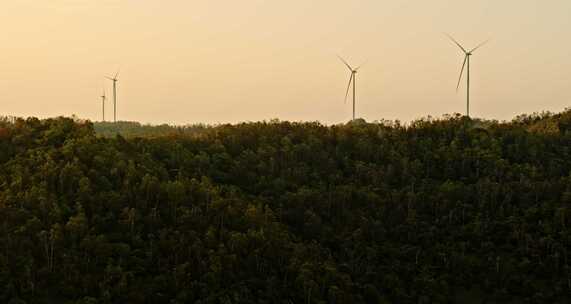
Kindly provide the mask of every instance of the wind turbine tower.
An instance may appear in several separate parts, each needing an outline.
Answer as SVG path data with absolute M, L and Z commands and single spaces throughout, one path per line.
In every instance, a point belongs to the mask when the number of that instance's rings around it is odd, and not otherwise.
M 103 95 L 101 96 L 102 100 L 102 121 L 105 122 L 105 104 L 106 96 L 105 91 L 103 91 Z
M 345 99 L 345 103 L 347 100 L 347 98 L 352 84 L 353 90 L 353 96 L 352 115 L 352 119 L 355 120 L 355 113 L 356 93 L 356 75 L 358 71 L 362 65 L 356 68 L 352 68 L 342 57 L 338 56 L 341 61 L 346 65 L 350 72 L 350 77 L 347 89 Z
M 114 111 L 113 112 L 113 118 L 115 123 L 116 121 L 116 113 L 117 95 L 117 85 L 119 72 L 118 70 L 114 77 L 105 77 L 108 79 L 112 81 L 113 81 L 113 107 Z
M 475 51 L 487 43 L 489 40 L 484 41 L 474 48 L 472 50 L 468 51 L 458 42 L 450 35 L 446 34 L 450 39 L 453 42 L 463 51 L 465 55 L 464 60 L 459 78 L 456 90 L 458 91 L 462 77 L 465 67 L 467 71 L 467 97 L 466 116 L 468 117 L 470 116 L 469 112 L 470 106 L 470 58 L 473 54 L 474 50 Z

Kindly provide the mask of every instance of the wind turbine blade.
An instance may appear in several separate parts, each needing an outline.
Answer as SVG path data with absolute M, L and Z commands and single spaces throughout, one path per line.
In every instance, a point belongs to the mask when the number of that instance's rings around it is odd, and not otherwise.
M 466 55 L 463 63 L 461 71 L 458 82 L 457 86 L 456 91 L 458 91 L 459 87 L 462 77 L 463 73 L 468 57 L 468 55 Z
M 110 80 L 115 81 L 115 79 L 107 76 L 104 77 Z
M 471 53 L 478 49 L 486 44 L 491 40 L 489 39 L 481 43 L 469 52 Z
M 354 76 L 354 72 L 353 74 L 352 72 L 348 83 L 346 94 L 344 101 L 344 103 L 346 103 L 349 92 L 350 86 L 351 86 L 351 82 Z
M 448 35 L 448 38 L 456 44 L 464 53 L 468 53 L 464 47 L 459 43 L 450 35 L 446 33 L 445 34 L 447 37 Z
M 353 71 L 352 67 L 341 57 L 342 56 L 337 55 L 337 56 L 348 68 L 352 73 Z
M 356 68 L 355 71 L 357 71 L 369 61 L 367 60 L 366 60 Z
M 120 72 L 120 69 L 118 69 L 115 75 L 114 79 L 118 79 L 117 78 Z

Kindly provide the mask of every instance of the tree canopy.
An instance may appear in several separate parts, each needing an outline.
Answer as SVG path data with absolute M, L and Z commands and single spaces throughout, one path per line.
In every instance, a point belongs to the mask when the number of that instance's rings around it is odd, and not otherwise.
M 510 122 L 474 120 L 459 116 L 421 119 L 406 125 L 387 121 L 329 126 L 316 123 L 264 122 L 204 127 L 192 132 L 149 131 L 116 136 L 96 132 L 97 124 L 65 118 L 0 120 L 0 287 L 0 303 L 367 303 L 568 303 L 571 299 L 571 270 L 569 261 L 571 212 L 571 110 L 561 113 L 520 116 Z

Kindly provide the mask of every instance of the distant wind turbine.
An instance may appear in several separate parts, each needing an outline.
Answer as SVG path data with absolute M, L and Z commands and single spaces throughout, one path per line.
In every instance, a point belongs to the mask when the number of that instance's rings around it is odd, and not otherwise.
M 106 94 L 104 89 L 103 91 L 103 95 L 101 96 L 102 100 L 102 121 L 105 122 L 105 106 Z
M 105 77 L 108 79 L 112 81 L 113 81 L 113 101 L 114 115 L 113 113 L 114 122 L 116 122 L 116 112 L 117 94 L 117 85 L 119 72 L 118 70 L 114 77 Z
M 347 89 L 345 99 L 345 103 L 347 100 L 347 98 L 352 84 L 353 90 L 353 113 L 352 117 L 354 121 L 355 119 L 355 112 L 356 92 L 356 75 L 358 71 L 362 65 L 354 69 L 341 57 L 339 56 L 337 57 L 346 65 L 350 72 L 351 73 Z
M 450 35 L 446 34 L 450 40 L 456 44 L 465 54 L 464 60 L 459 78 L 456 90 L 458 91 L 464 70 L 467 65 L 467 103 L 466 116 L 470 117 L 469 116 L 470 94 L 470 58 L 473 54 L 474 50 L 475 51 L 490 41 L 488 40 L 484 41 L 474 48 L 472 50 L 468 51 Z

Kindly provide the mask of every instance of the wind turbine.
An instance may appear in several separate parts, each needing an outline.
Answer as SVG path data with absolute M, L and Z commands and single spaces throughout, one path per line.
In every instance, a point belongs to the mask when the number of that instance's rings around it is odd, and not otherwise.
M 465 67 L 467 66 L 467 103 L 466 116 L 470 117 L 469 116 L 470 93 L 470 58 L 473 54 L 474 50 L 475 51 L 490 41 L 488 40 L 481 43 L 474 48 L 472 50 L 468 51 L 450 35 L 446 34 L 450 40 L 456 44 L 465 54 L 464 60 L 459 78 L 456 90 L 458 91 L 459 87 Z
M 106 94 L 104 89 L 103 91 L 103 95 L 99 97 L 103 98 L 102 99 L 102 119 L 104 123 L 105 121 L 105 106 Z
M 117 85 L 119 72 L 118 70 L 114 77 L 105 77 L 108 79 L 112 81 L 113 81 L 113 101 L 114 115 L 113 113 L 114 122 L 116 122 L 116 110 L 117 94 L 116 87 L 117 89 L 116 83 Z
M 339 59 L 346 65 L 350 72 L 351 73 L 347 89 L 345 99 L 345 103 L 347 100 L 347 98 L 352 84 L 353 90 L 353 113 L 352 117 L 354 121 L 355 119 L 355 112 L 356 92 L 356 75 L 358 71 L 362 65 L 356 68 L 352 68 L 342 57 L 338 56 Z

